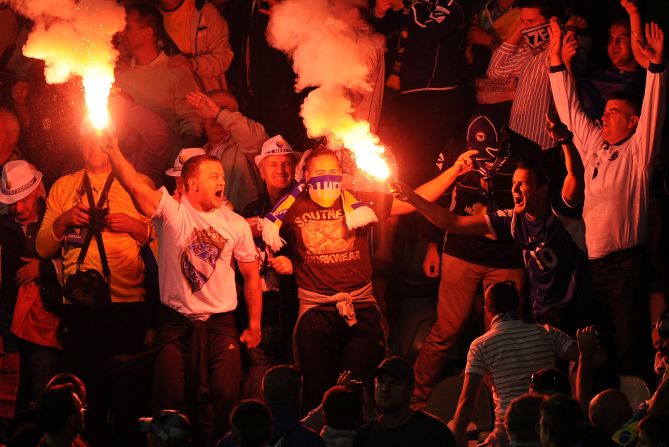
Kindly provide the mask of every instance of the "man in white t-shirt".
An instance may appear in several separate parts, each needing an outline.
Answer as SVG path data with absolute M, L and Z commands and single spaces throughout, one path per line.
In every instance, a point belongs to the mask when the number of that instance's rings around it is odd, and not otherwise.
M 240 354 L 232 312 L 237 306 L 235 272 L 232 263 L 234 258 L 244 280 L 244 290 L 249 316 L 248 328 L 238 338 L 251 349 L 260 342 L 261 288 L 255 248 L 250 228 L 244 219 L 224 206 L 224 171 L 219 159 L 209 155 L 194 156 L 183 164 L 181 175 L 185 190 L 179 203 L 163 188 L 156 190 L 139 181 L 135 170 L 112 142 L 107 150 L 115 173 L 141 211 L 153 218 L 158 240 L 158 259 L 161 305 L 158 317 L 158 339 L 162 347 L 158 355 L 154 380 L 152 405 L 156 411 L 166 408 L 189 409 L 198 445 L 207 445 L 227 430 L 229 414 L 238 395 L 241 373 Z M 214 434 L 206 416 L 199 422 L 198 417 L 209 402 L 215 407 Z

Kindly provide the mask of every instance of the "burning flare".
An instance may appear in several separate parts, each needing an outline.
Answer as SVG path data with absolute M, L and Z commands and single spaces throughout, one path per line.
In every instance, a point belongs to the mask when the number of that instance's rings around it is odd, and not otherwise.
M 89 118 L 94 127 L 100 129 L 106 126 L 108 119 L 107 101 L 114 78 L 114 65 L 117 53 L 112 44 L 112 36 L 124 27 L 124 9 L 113 0 L 0 0 L 0 3 L 7 3 L 17 11 L 33 20 L 35 25 L 22 51 L 25 56 L 45 60 L 45 79 L 50 84 L 66 82 L 73 75 L 82 77 Z
M 299 91 L 309 86 L 317 86 L 307 97 L 302 105 L 301 114 L 310 137 L 326 136 L 331 146 L 342 145 L 353 152 L 358 169 L 379 180 L 386 180 L 390 175 L 390 170 L 384 158 L 385 148 L 379 144 L 379 138 L 371 132 L 369 121 L 354 119 L 355 110 L 349 98 L 352 91 L 359 95 L 369 95 L 373 89 L 370 80 L 370 75 L 381 60 L 376 56 L 383 52 L 384 38 L 376 33 L 361 19 L 357 7 L 366 3 L 359 0 L 285 0 L 273 6 L 267 34 L 270 44 L 292 57 L 294 71 L 297 75 L 296 88 Z

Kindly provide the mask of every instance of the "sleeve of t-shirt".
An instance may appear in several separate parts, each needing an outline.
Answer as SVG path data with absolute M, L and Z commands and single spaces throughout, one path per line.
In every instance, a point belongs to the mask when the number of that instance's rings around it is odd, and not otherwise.
M 162 195 L 159 204 L 155 211 L 151 217 L 152 219 L 161 220 L 165 222 L 176 216 L 179 208 L 179 202 L 171 196 L 164 186 L 159 189 Z
M 238 221 L 236 225 L 237 229 L 237 237 L 234 249 L 234 256 L 237 261 L 242 262 L 251 262 L 256 261 L 257 253 L 250 226 L 243 218 L 239 217 Z
M 583 212 L 583 201 L 573 207 L 567 204 L 561 194 L 561 192 L 557 192 L 557 193 L 553 195 L 551 201 L 553 210 L 557 214 L 568 218 L 575 219 L 581 219 Z
M 548 334 L 551 338 L 554 350 L 556 356 L 560 358 L 564 358 L 566 353 L 573 343 L 576 341 L 565 333 L 559 330 L 548 325 L 545 325 L 544 328 Z
M 475 374 L 483 376 L 487 373 L 488 369 L 485 364 L 482 351 L 481 350 L 481 345 L 476 343 L 472 343 L 469 350 L 467 357 L 467 363 L 465 369 L 465 373 Z
M 491 234 L 495 240 L 502 239 L 507 239 L 511 233 L 512 210 L 499 210 L 497 211 L 486 215 L 485 217 Z

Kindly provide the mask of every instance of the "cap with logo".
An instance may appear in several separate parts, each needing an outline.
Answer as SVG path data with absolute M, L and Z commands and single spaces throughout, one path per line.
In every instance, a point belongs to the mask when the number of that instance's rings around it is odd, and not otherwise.
M 26 197 L 39 186 L 42 176 L 42 172 L 35 170 L 26 160 L 15 160 L 5 164 L 2 170 L 2 174 L 0 180 L 0 203 L 8 204 L 12 204 Z
M 166 170 L 165 174 L 172 177 L 180 177 L 182 168 L 184 163 L 189 159 L 195 156 L 201 155 L 205 155 L 206 151 L 201 148 L 185 148 L 180 150 L 180 151 L 174 162 L 173 167 Z

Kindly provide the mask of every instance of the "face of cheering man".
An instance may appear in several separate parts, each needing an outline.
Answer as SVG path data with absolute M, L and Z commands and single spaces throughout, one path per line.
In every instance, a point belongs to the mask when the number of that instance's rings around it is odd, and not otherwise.
M 99 134 L 94 131 L 89 131 L 82 135 L 81 136 L 81 151 L 86 171 L 94 174 L 108 172 L 110 168 L 108 155 L 105 151 L 106 146 L 110 144 L 109 141 L 110 136 L 105 134 Z
M 339 160 L 334 153 L 324 153 L 307 160 L 306 169 L 304 175 L 305 180 L 309 186 L 309 194 L 312 200 L 321 206 L 326 208 L 332 206 L 339 197 L 340 193 L 339 186 L 339 182 L 335 186 L 334 182 L 328 181 L 322 182 L 318 185 L 313 185 L 309 182 L 313 177 L 315 182 L 318 182 L 317 177 L 326 176 L 340 176 L 341 172 Z
M 191 204 L 197 209 L 201 211 L 209 211 L 220 208 L 223 204 L 225 200 L 224 195 L 225 180 L 223 167 L 219 160 L 206 159 L 198 163 L 197 172 L 191 174 L 185 179 L 186 185 L 186 196 Z
M 512 192 L 514 203 L 514 213 L 525 213 L 531 217 L 540 217 L 546 209 L 548 197 L 548 185 L 538 185 L 536 175 L 532 170 L 519 168 L 514 173 L 512 181 Z
M 632 52 L 629 27 L 622 24 L 615 23 L 610 26 L 607 47 L 608 55 L 614 67 L 620 70 L 631 71 L 636 68 L 636 63 Z

